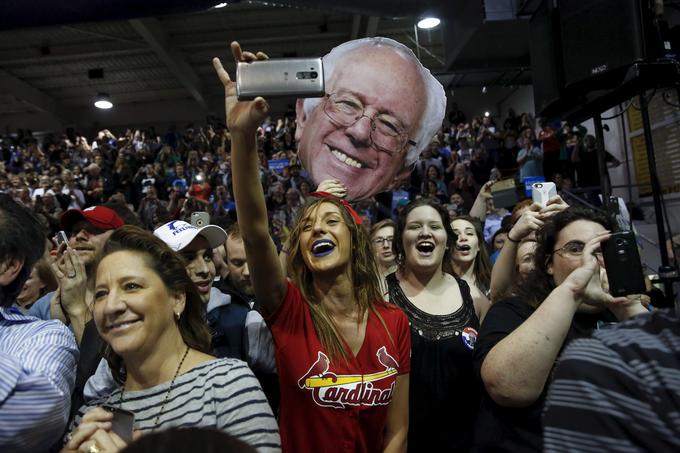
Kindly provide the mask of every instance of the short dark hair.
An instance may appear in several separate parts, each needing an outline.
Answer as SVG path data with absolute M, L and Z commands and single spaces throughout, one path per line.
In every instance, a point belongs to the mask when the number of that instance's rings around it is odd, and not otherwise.
M 205 353 L 209 353 L 211 337 L 210 331 L 205 319 L 205 307 L 198 290 L 186 271 L 186 264 L 180 255 L 171 250 L 167 244 L 149 232 L 138 227 L 130 225 L 126 225 L 115 230 L 106 243 L 102 252 L 101 259 L 112 253 L 120 251 L 129 251 L 143 254 L 149 266 L 160 278 L 168 289 L 174 291 L 183 291 L 186 295 L 186 302 L 184 311 L 178 322 L 178 328 L 185 343 L 192 348 Z M 117 355 L 109 345 L 105 343 L 102 354 L 109 364 L 114 379 L 119 383 L 124 383 L 124 364 L 121 357 Z
M 242 240 L 242 237 L 239 225 L 236 221 L 234 223 L 230 225 L 226 231 L 227 237 L 227 238 L 231 238 L 234 240 Z
M 9 307 L 14 303 L 30 274 L 33 266 L 43 255 L 45 247 L 45 234 L 38 218 L 27 208 L 14 201 L 9 195 L 0 193 L 0 264 L 16 259 L 23 260 L 23 266 L 16 278 L 6 286 L 0 286 L 0 307 Z
M 511 228 L 510 226 L 503 226 L 497 230 L 493 235 L 491 239 L 490 244 L 490 245 L 493 250 L 494 243 L 497 236 L 501 234 L 508 234 Z

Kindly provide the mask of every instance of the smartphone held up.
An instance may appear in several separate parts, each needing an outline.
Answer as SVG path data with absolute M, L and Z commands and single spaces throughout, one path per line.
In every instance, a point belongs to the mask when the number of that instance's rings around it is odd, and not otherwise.
M 532 200 L 545 208 L 549 200 L 557 195 L 556 185 L 552 182 L 540 182 L 532 184 Z
M 210 216 L 208 212 L 202 211 L 192 212 L 190 220 L 191 225 L 196 226 L 194 227 L 200 228 L 204 227 L 210 224 Z
M 624 296 L 635 294 L 643 294 L 646 290 L 644 275 L 636 240 L 635 235 L 632 231 L 620 231 L 612 234 L 608 240 L 602 243 L 602 251 L 609 287 L 609 293 L 615 297 Z
M 238 100 L 251 100 L 259 96 L 268 98 L 281 97 L 321 97 L 325 95 L 324 75 L 322 58 L 290 58 L 288 59 L 273 59 L 248 62 L 238 62 L 236 72 L 236 91 Z
M 67 245 L 68 243 L 68 238 L 66 234 L 63 230 L 59 230 L 54 237 L 54 241 L 56 242 L 57 248 L 61 247 L 63 243 L 64 244 Z

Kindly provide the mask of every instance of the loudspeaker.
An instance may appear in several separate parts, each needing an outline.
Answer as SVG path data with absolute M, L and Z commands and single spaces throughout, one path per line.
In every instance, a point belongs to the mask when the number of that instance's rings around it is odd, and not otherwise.
M 662 56 L 663 47 L 654 18 L 650 0 L 558 0 L 558 8 L 560 35 L 561 40 L 565 88 L 585 91 L 614 88 L 623 78 L 628 68 L 634 63 L 653 60 Z
M 624 79 L 629 68 L 637 62 L 652 61 L 664 56 L 665 52 L 659 24 L 664 24 L 655 19 L 650 0 L 542 0 L 530 19 L 530 50 L 536 114 L 551 119 L 558 119 L 568 111 L 574 111 L 587 102 L 587 97 L 592 93 L 615 89 Z

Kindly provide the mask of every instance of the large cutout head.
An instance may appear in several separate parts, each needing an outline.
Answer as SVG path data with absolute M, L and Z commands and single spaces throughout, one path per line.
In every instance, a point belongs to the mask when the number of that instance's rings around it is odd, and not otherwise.
M 300 159 L 316 184 L 328 179 L 337 179 L 346 186 L 348 200 L 363 199 L 398 186 L 410 173 L 421 152 L 426 148 L 442 124 L 446 106 L 446 97 L 442 86 L 418 60 L 411 50 L 396 41 L 386 38 L 365 38 L 347 42 L 335 48 L 323 58 L 325 78 L 326 96 L 322 98 L 299 99 L 296 106 L 297 116 L 296 137 Z

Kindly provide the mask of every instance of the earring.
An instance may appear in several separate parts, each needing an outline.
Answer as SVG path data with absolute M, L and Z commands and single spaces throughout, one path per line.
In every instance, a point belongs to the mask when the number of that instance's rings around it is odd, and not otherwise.
M 182 315 L 178 312 L 174 312 L 175 317 L 176 321 L 179 321 L 181 316 Z
M 405 260 L 405 258 L 403 254 L 402 253 L 398 253 L 396 258 L 396 262 L 398 266 L 398 267 L 403 268 Z

